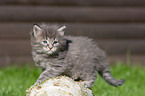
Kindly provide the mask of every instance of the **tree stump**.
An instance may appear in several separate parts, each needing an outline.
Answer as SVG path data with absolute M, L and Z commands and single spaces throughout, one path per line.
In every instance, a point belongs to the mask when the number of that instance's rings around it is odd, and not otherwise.
M 76 82 L 71 79 L 71 78 L 64 76 L 60 76 L 58 77 L 50 78 L 46 80 L 45 80 L 38 85 L 34 85 L 32 86 L 27 90 L 25 91 L 27 92 L 26 96 L 93 96 L 93 95 L 91 90 L 87 88 L 85 88 L 83 84 L 80 83 L 82 82 Z

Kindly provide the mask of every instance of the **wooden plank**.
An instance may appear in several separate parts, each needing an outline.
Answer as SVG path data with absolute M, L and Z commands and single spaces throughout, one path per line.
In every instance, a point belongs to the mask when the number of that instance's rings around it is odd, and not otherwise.
M 126 55 L 129 50 L 132 53 L 130 54 L 140 55 L 145 54 L 145 40 L 95 40 L 102 49 L 106 51 L 108 55 Z M 1 40 L 0 43 L 1 47 L 0 48 L 0 56 L 24 56 L 31 55 L 31 48 L 30 41 L 28 40 Z
M 1 4 L 25 4 L 26 6 L 26 4 L 30 5 L 28 4 L 43 5 L 58 5 L 65 6 L 63 5 L 72 6 L 144 6 L 145 4 L 145 0 L 137 0 L 139 1 L 135 0 L 1 0 L 0 3 Z
M 0 67 L 2 67 L 10 65 L 13 66 L 11 65 L 16 65 L 21 66 L 27 64 L 28 66 L 28 64 L 32 66 L 35 66 L 34 62 L 32 58 L 32 56 L 12 56 L 8 57 L 0 57 L 0 62 L 1 60 L 0 64 Z M 128 58 L 124 55 L 116 55 L 110 56 L 110 55 L 107 57 L 110 64 L 113 65 L 111 64 L 116 64 L 116 62 L 121 62 L 125 64 L 129 61 L 128 60 L 130 61 L 131 65 L 140 65 L 145 66 L 144 61 L 145 63 L 145 55 L 131 55 L 130 59 L 126 59 Z
M 0 63 L 0 67 L 2 67 L 10 65 L 19 65 L 19 66 L 27 64 L 34 65 L 33 60 L 31 55 L 27 56 L 6 56 L 0 57 L 0 61 L 1 61 Z
M 97 40 L 95 41 L 99 43 L 97 44 L 109 54 L 107 55 L 124 55 L 128 53 L 129 52 L 132 54 L 137 54 L 135 55 L 141 54 L 145 54 L 145 49 L 144 51 L 145 47 L 145 40 Z
M 0 23 L 0 32 L 1 36 L 0 34 L 0 39 L 9 39 L 7 40 L 16 39 L 30 39 L 30 34 L 29 33 L 32 29 L 33 24 L 31 23 L 13 23 L 15 22 L 11 23 L 7 22 L 9 23 Z
M 145 26 L 142 22 L 142 24 L 138 23 L 133 23 L 135 24 L 129 23 L 120 24 L 118 23 L 113 24 L 109 23 L 101 23 L 103 24 L 99 23 L 101 24 L 68 24 L 68 29 L 66 31 L 67 34 L 70 35 L 81 36 L 85 36 L 95 39 L 144 39 L 145 37 Z
M 37 21 L 46 22 L 46 21 L 53 22 L 144 22 L 145 20 L 145 8 L 140 8 L 120 7 L 63 7 L 37 6 L 0 6 L 0 21 L 25 21 L 23 22 L 30 21 L 28 22 L 32 21 L 37 22 Z
M 133 64 L 134 65 L 141 66 L 145 66 L 144 61 L 145 63 L 145 58 L 144 60 L 145 56 L 145 55 L 132 55 L 128 58 L 127 56 L 123 55 L 111 55 L 113 56 L 108 56 L 108 61 L 109 59 L 110 64 L 116 64 L 116 62 L 121 62 L 123 64 L 124 63 L 125 64 L 130 63 L 132 67 Z
M 118 23 L 113 24 L 111 23 L 104 23 L 100 24 L 98 23 L 94 24 L 88 23 L 90 24 L 80 23 L 69 23 L 63 24 L 65 23 L 59 23 L 59 25 L 65 25 L 67 26 L 66 33 L 67 35 L 80 36 L 86 36 L 95 39 L 144 39 L 145 37 L 145 23 L 127 23 L 122 24 Z M 11 23 L 0 23 L 0 39 L 25 39 L 29 40 L 30 38 L 29 32 L 31 31 L 33 24 L 34 23 L 19 23 L 13 22 Z M 49 22 L 48 24 L 50 24 Z
M 19 56 L 23 56 L 30 55 L 31 54 L 31 50 L 30 41 L 28 40 L 0 40 L 0 47 L 1 45 L 0 50 L 0 56 L 15 56 L 15 55 Z

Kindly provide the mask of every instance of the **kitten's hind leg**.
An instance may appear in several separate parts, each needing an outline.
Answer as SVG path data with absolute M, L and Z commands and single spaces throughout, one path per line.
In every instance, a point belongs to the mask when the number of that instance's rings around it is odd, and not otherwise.
M 81 79 L 85 81 L 82 81 L 82 85 L 83 83 L 85 87 L 88 88 L 92 87 L 93 86 L 95 81 L 96 81 L 97 75 L 96 77 L 96 73 L 92 74 L 89 74 L 85 75 L 87 74 L 83 75 L 86 76 L 82 78 L 84 79 Z
M 83 81 L 82 84 L 87 88 L 91 88 L 93 85 L 95 81 L 93 80 L 89 80 L 91 81 Z
M 63 72 L 63 70 L 53 69 L 55 68 L 51 69 L 47 69 L 41 73 L 39 77 L 34 85 L 36 85 L 49 78 L 58 76 L 59 75 Z

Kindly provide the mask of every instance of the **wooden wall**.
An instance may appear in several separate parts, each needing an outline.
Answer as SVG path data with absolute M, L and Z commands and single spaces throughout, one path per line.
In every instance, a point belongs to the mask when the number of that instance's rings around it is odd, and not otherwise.
M 29 33 L 31 30 L 34 23 L 41 22 L 50 23 L 56 23 L 68 26 L 65 33 L 69 35 L 80 36 L 87 36 L 91 38 L 95 39 L 99 46 L 107 52 L 110 62 L 114 62 L 118 60 L 126 61 L 127 53 L 131 53 L 131 59 L 132 63 L 139 63 L 144 64 L 145 58 L 145 0 L 1 0 L 0 3 L 0 66 L 3 66 L 9 64 L 15 63 L 20 64 L 24 64 L 27 62 L 32 62 L 31 52 L 30 39 Z

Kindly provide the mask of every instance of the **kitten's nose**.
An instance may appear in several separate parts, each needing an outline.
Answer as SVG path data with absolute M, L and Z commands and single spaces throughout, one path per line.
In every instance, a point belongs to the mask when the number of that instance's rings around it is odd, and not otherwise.
M 49 46 L 50 51 L 53 47 L 54 46 Z
M 48 46 L 50 50 L 54 47 L 50 44 L 48 45 L 50 46 Z
M 50 51 L 53 47 L 49 47 Z

